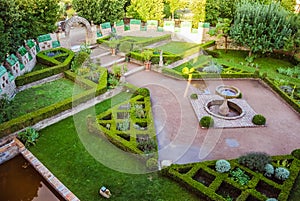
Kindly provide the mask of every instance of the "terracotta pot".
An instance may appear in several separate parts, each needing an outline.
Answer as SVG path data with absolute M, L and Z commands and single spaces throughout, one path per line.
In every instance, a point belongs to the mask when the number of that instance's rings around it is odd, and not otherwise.
M 147 71 L 151 70 L 151 62 L 149 61 L 145 61 L 144 64 L 146 72 Z

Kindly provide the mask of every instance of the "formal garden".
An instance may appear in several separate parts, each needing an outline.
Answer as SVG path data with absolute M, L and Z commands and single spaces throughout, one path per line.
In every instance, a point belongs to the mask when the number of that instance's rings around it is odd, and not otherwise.
M 165 2 L 167 4 L 169 17 L 173 20 L 176 15 L 184 15 L 176 10 L 187 8 L 198 15 L 192 16 L 191 33 L 198 33 L 199 21 L 209 21 L 213 26 L 204 34 L 202 43 L 176 39 L 175 34 L 185 30 L 185 26 L 177 27 L 172 33 L 163 31 L 162 26 L 153 22 L 152 26 L 156 26 L 154 31 L 142 26 L 131 35 L 122 35 L 114 31 L 108 35 L 97 38 L 97 47 L 108 52 L 96 62 L 92 58 L 93 49 L 89 49 L 89 44 L 81 44 L 79 52 L 74 52 L 65 47 L 56 47 L 38 51 L 34 68 L 22 75 L 15 76 L 14 81 L 16 86 L 13 97 L 1 96 L 0 135 L 1 151 L 8 149 L 5 143 L 16 137 L 79 199 L 89 201 L 103 199 L 98 193 L 102 185 L 111 191 L 111 200 L 177 200 L 230 201 L 234 200 L 249 201 L 297 201 L 300 196 L 300 149 L 297 130 L 299 121 L 300 97 L 299 14 L 291 14 L 292 5 L 289 1 L 266 3 L 242 1 L 234 6 L 233 1 L 219 2 L 224 7 L 237 9 L 233 12 L 225 9 L 223 14 L 219 8 L 212 8 L 213 3 L 208 1 L 207 9 L 203 11 L 203 2 L 193 1 L 189 4 L 184 1 L 161 0 L 152 5 L 157 14 L 150 19 L 144 13 L 151 12 L 138 7 L 140 1 L 128 1 L 127 12 L 132 16 L 143 21 L 161 19 Z M 220 128 L 224 129 L 223 134 L 251 132 L 258 138 L 248 143 L 241 140 L 236 151 L 227 147 L 214 148 L 205 159 L 196 158 L 187 163 L 165 159 L 161 150 L 165 149 L 162 139 L 166 138 L 171 142 L 180 135 L 188 137 L 189 133 L 181 133 L 173 138 L 171 133 L 162 134 L 157 114 L 158 94 L 161 92 L 167 104 L 173 98 L 164 96 L 164 92 L 151 87 L 151 83 L 158 79 L 174 86 L 182 102 L 186 101 L 193 112 L 187 115 L 195 122 L 184 122 L 180 125 L 172 116 L 164 126 L 191 127 L 197 125 L 196 141 L 207 135 L 213 135 Z M 64 1 L 60 2 L 68 12 L 75 8 L 79 15 L 97 24 L 114 21 L 121 18 L 125 1 L 112 3 L 115 15 L 105 15 L 95 12 L 97 19 L 93 19 L 86 11 L 92 6 L 77 0 L 73 0 L 72 5 Z M 258 89 L 256 97 L 271 97 L 269 107 L 275 110 L 280 105 L 287 109 L 281 118 L 292 117 L 284 122 L 278 122 L 271 118 L 272 112 L 260 113 L 259 101 L 265 103 L 269 100 L 256 100 L 243 89 L 243 81 L 248 81 L 250 86 Z M 24 24 L 9 25 L 17 29 L 17 25 L 27 27 L 28 31 L 23 33 L 22 37 L 35 38 L 39 35 L 54 31 L 55 26 L 31 30 L 28 24 L 29 14 L 20 14 L 19 18 L 24 20 Z M 0 55 L 1 60 L 19 44 L 10 44 L 9 37 L 20 38 L 8 28 L 2 38 L 5 45 Z M 116 63 L 104 68 L 100 62 L 106 55 L 124 58 L 124 64 Z M 15 8 L 28 9 L 21 1 L 8 1 L 4 4 L 11 10 L 6 15 L 16 12 Z M 269 140 L 270 147 L 254 151 L 249 144 L 254 143 L 258 144 L 265 140 Z M 214 82 L 219 83 L 223 78 L 225 83 L 232 82 L 239 86 L 219 85 L 215 87 Z M 58 11 L 57 1 L 46 4 L 50 9 Z M 118 23 L 124 26 L 124 31 L 130 32 L 130 24 Z M 258 136 L 266 133 L 270 128 L 274 135 Z M 230 116 L 234 108 L 240 117 Z M 226 103 L 229 111 L 223 113 L 222 107 Z M 225 155 L 228 150 L 228 158 L 219 157 L 221 151 Z M 52 17 L 55 23 L 59 18 L 51 13 Z M 180 90 L 187 84 L 185 95 Z M 28 8 L 35 1 L 28 1 Z M 41 15 L 32 11 L 32 16 Z M 197 86 L 203 82 L 208 86 Z M 215 111 L 216 115 L 211 114 L 208 110 Z M 3 61 L 3 68 L 9 68 Z M 200 15 L 206 11 L 207 17 Z M 130 67 L 134 64 L 142 68 Z M 265 12 L 269 8 L 273 13 Z M 41 0 L 41 7 L 46 3 Z M 286 129 L 293 124 L 294 128 Z M 276 100 L 276 106 L 271 100 Z M 212 107 L 217 105 L 217 111 Z M 258 28 L 253 25 L 253 20 Z

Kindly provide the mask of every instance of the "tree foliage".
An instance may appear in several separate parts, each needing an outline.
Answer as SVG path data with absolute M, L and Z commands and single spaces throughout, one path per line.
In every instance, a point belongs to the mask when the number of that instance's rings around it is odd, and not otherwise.
M 15 50 L 15 48 L 19 46 L 22 42 L 24 38 L 22 38 L 23 29 L 21 27 L 21 17 L 18 11 L 18 8 L 14 0 L 0 0 L 0 11 L 1 9 L 0 16 L 0 42 L 1 40 L 0 47 L 0 61 L 4 61 L 6 53 L 9 53 Z
M 174 20 L 175 11 L 185 7 L 186 5 L 186 1 L 182 0 L 166 0 L 166 3 L 168 3 L 170 8 L 170 12 L 172 13 L 172 19 Z
M 239 3 L 237 7 L 233 25 L 230 31 L 231 38 L 237 43 L 250 48 L 249 56 L 251 56 L 251 53 L 262 53 L 271 52 L 275 49 L 279 49 L 284 48 L 285 40 L 289 38 L 293 35 L 293 31 L 290 23 L 291 19 L 290 14 L 286 10 L 281 7 L 279 3 L 272 3 L 267 5 L 256 2 L 255 3 L 243 1 L 244 2 Z
M 204 22 L 205 20 L 206 14 L 205 10 L 206 4 L 206 0 L 194 0 L 189 4 L 189 8 L 193 14 L 193 26 L 197 28 L 198 22 Z
M 19 11 L 21 15 L 22 21 L 22 26 L 25 31 L 25 35 L 22 39 L 36 38 L 40 35 L 49 33 L 54 32 L 57 28 L 56 23 L 60 16 L 60 11 L 59 0 L 26 0 L 26 3 L 24 3 L 24 0 L 15 0 L 16 4 L 18 5 Z
M 128 8 L 128 15 L 134 18 L 136 18 L 140 19 L 144 21 L 151 20 L 161 20 L 164 16 L 164 1 L 162 0 L 131 0 L 131 4 Z
M 125 16 L 124 6 L 126 2 L 126 0 L 73 0 L 73 6 L 78 15 L 85 18 L 89 21 L 91 22 L 92 21 L 96 24 L 100 24 L 106 22 L 110 22 L 112 23 L 121 19 Z

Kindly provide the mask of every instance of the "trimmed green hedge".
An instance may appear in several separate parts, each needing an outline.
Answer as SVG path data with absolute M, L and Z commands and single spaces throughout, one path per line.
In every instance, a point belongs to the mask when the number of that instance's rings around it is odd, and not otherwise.
M 35 111 L 19 117 L 3 123 L 0 126 L 0 137 L 3 137 L 9 134 L 30 126 L 31 126 L 40 121 L 60 113 L 71 108 L 87 101 L 94 97 L 95 97 L 95 89 L 91 89 L 82 93 L 69 98 L 59 102 Z
M 143 154 L 142 150 L 138 149 L 137 144 L 137 135 L 148 135 L 148 137 L 156 142 L 155 130 L 151 107 L 150 96 L 146 97 L 139 95 L 132 98 L 128 101 L 122 103 L 98 115 L 96 119 L 92 117 L 88 117 L 88 128 L 90 133 L 94 133 L 96 134 L 103 135 L 109 139 L 113 143 L 117 146 L 125 151 L 127 151 L 138 154 Z M 135 113 L 134 104 L 139 104 L 144 106 L 145 118 L 138 118 Z M 130 126 L 128 130 L 121 131 L 117 129 L 117 125 L 125 121 L 126 117 L 124 117 L 129 115 L 129 120 Z M 129 105 L 129 108 L 125 109 L 120 109 L 120 107 L 125 105 Z M 140 125 L 141 127 L 137 129 L 136 125 Z M 146 129 L 139 129 L 141 128 L 146 126 Z M 126 115 L 122 117 L 118 115 Z M 129 139 L 125 139 L 127 136 Z M 157 150 L 157 144 L 155 148 Z
M 66 78 L 74 82 L 80 86 L 81 87 L 88 90 L 89 89 L 96 88 L 97 86 L 97 84 L 91 81 L 80 76 L 79 76 L 73 72 L 69 70 L 67 71 L 65 71 L 64 74 Z
M 166 63 L 172 63 L 181 59 L 183 59 L 183 57 L 179 55 L 174 54 L 166 52 L 164 52 L 163 55 L 163 62 Z M 130 52 L 130 57 L 134 59 L 139 61 L 143 61 L 143 58 L 142 53 L 138 52 Z M 151 62 L 154 64 L 158 64 L 160 60 L 160 55 L 158 54 L 154 54 L 151 58 Z
M 299 113 L 300 113 L 300 104 L 299 104 L 291 98 L 278 87 L 272 80 L 267 77 L 263 76 L 265 77 L 262 77 L 262 80 L 265 82 L 277 93 L 287 102 Z
M 52 66 L 57 66 L 55 65 L 70 63 L 73 57 L 74 57 L 74 53 L 73 51 L 62 47 L 57 47 L 59 48 L 54 48 L 47 50 L 42 51 L 37 54 L 36 57 L 38 62 L 51 67 Z M 58 55 L 51 57 L 46 55 L 46 54 L 52 52 L 54 52 L 57 51 L 63 52 L 63 54 Z M 66 59 L 63 63 L 55 59 L 62 56 L 68 56 Z
M 166 168 L 161 171 L 162 174 L 171 178 L 179 182 L 192 191 L 196 193 L 201 196 L 205 200 L 213 200 L 218 201 L 223 200 L 225 201 L 226 199 L 217 193 L 221 185 L 225 183 L 237 189 L 241 192 L 236 200 L 244 201 L 248 200 L 250 196 L 257 199 L 255 200 L 265 201 L 268 197 L 262 193 L 257 190 L 260 183 L 263 182 L 275 189 L 278 189 L 279 193 L 277 199 L 283 201 L 288 200 L 289 195 L 291 191 L 295 181 L 299 173 L 300 160 L 297 159 L 290 155 L 286 155 L 282 156 L 276 156 L 272 157 L 272 164 L 275 168 L 282 165 L 278 165 L 278 161 L 282 161 L 285 160 L 289 161 L 290 166 L 286 168 L 288 168 L 291 174 L 290 174 L 289 178 L 281 183 L 277 183 L 277 182 L 263 175 L 263 173 L 255 172 L 239 164 L 236 159 L 229 161 L 231 165 L 231 170 L 239 168 L 245 172 L 251 179 L 247 185 L 242 185 L 230 178 L 230 173 L 218 173 L 215 169 L 215 165 L 216 161 L 207 161 L 199 163 L 195 163 L 182 165 L 172 165 Z M 213 178 L 210 184 L 204 184 L 197 180 L 197 175 L 199 171 L 203 174 L 208 174 Z M 273 191 L 273 188 L 268 190 Z M 230 194 L 229 190 L 227 194 Z
M 254 77 L 254 73 L 224 73 L 218 74 L 214 73 L 194 72 L 192 78 L 194 80 L 209 78 L 250 78 Z M 163 68 L 162 71 L 163 74 L 179 79 L 188 79 L 188 75 L 182 73 L 172 69 L 168 68 Z
M 15 82 L 17 86 L 22 86 L 26 84 L 34 82 L 48 77 L 54 75 L 61 73 L 69 69 L 70 68 L 70 64 L 74 56 L 74 52 L 65 48 L 59 47 L 61 48 L 56 48 L 44 51 L 39 52 L 37 55 L 37 60 L 40 62 L 49 63 L 47 64 L 54 66 L 48 68 L 36 71 L 20 76 L 16 78 Z M 49 57 L 45 55 L 45 52 L 51 52 L 51 50 L 54 51 L 61 51 L 66 53 L 62 54 L 68 57 L 62 62 L 56 61 L 58 60 L 54 59 L 58 57 Z

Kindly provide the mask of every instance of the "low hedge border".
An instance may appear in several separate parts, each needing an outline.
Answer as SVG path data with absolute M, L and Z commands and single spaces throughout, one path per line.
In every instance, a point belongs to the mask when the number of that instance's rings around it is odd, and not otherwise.
M 102 71 L 101 76 L 99 80 L 100 83 L 98 85 L 89 80 L 83 78 L 70 71 L 64 72 L 67 79 L 68 78 L 88 90 L 84 92 L 71 97 L 59 102 L 30 113 L 0 124 L 0 138 L 22 129 L 26 127 L 31 126 L 40 121 L 60 113 L 71 108 L 87 101 L 97 96 L 106 92 L 107 90 L 107 69 L 103 68 Z M 57 67 L 52 67 L 55 68 Z
M 57 103 L 51 105 L 40 109 L 36 111 L 21 116 L 6 122 L 2 123 L 0 126 L 0 138 L 5 136 L 22 129 L 26 127 L 31 126 L 40 121 L 50 117 L 58 114 L 62 112 L 87 101 L 95 97 L 95 89 L 91 89 L 82 93 L 66 99 Z
M 66 63 L 70 63 L 75 54 L 74 53 L 73 51 L 62 47 L 57 47 L 59 48 L 54 48 L 46 50 L 39 52 L 36 56 L 38 62 L 51 67 L 51 66 L 55 66 L 61 64 L 63 64 L 62 63 L 55 59 L 63 55 L 58 55 L 51 57 L 50 57 L 45 54 L 51 52 L 55 51 L 59 51 L 64 52 L 63 56 L 68 56 L 64 62 L 63 63 Z
M 274 167 L 277 167 L 276 160 L 288 160 L 292 161 L 289 168 L 290 174 L 289 178 L 282 183 L 284 184 L 279 184 L 264 176 L 263 173 L 255 172 L 241 165 L 237 161 L 237 159 L 229 160 L 231 166 L 231 170 L 238 168 L 242 169 L 246 174 L 251 175 L 251 179 L 248 184 L 244 186 L 233 180 L 229 177 L 229 173 L 219 173 L 214 169 L 216 160 L 212 161 L 207 161 L 199 163 L 193 163 L 189 164 L 181 165 L 174 164 L 169 167 L 162 169 L 161 174 L 169 177 L 179 182 L 192 191 L 206 196 L 205 199 L 218 201 L 221 200 L 226 200 L 226 199 L 215 193 L 223 181 L 241 190 L 241 194 L 238 196 L 237 200 L 246 201 L 250 195 L 254 197 L 258 200 L 264 201 L 268 198 L 256 190 L 256 186 L 258 185 L 259 181 L 263 181 L 274 188 L 279 189 L 280 192 L 277 199 L 282 201 L 287 200 L 292 189 L 295 181 L 299 173 L 300 160 L 297 159 L 291 155 L 285 155 L 281 156 L 272 156 L 272 163 Z M 194 176 L 200 169 L 215 177 L 214 181 L 207 187 L 201 183 L 193 179 Z
M 54 61 L 53 65 L 56 64 L 55 66 L 40 70 L 28 73 L 28 74 L 23 75 L 16 78 L 15 82 L 17 86 L 21 86 L 40 80 L 48 77 L 54 75 L 61 73 L 69 69 L 70 68 L 70 64 L 74 56 L 74 52 L 65 48 L 56 48 L 50 50 L 54 51 L 52 50 L 62 51 L 68 53 L 68 56 L 63 63 L 62 63 L 58 61 L 53 58 L 49 57 L 44 54 L 45 51 L 39 52 L 37 56 L 37 59 L 48 61 L 50 63 Z M 51 51 L 49 50 L 45 50 L 49 52 Z
M 64 76 L 68 79 L 74 82 L 80 86 L 81 87 L 88 90 L 89 89 L 96 88 L 97 86 L 97 84 L 91 81 L 80 76 L 79 76 L 73 72 L 69 70 L 64 72 Z
M 278 94 L 290 105 L 299 113 L 300 113 L 300 104 L 299 104 L 295 101 L 292 99 L 277 86 L 276 85 L 272 80 L 267 77 L 262 77 L 261 79 L 265 82 Z
M 137 143 L 136 138 L 137 134 L 148 134 L 149 138 L 156 142 L 155 130 L 151 106 L 150 97 L 145 97 L 138 95 L 129 100 L 122 103 L 100 114 L 95 118 L 89 117 L 88 126 L 90 133 L 93 133 L 103 135 L 109 139 L 113 143 L 118 147 L 126 151 L 140 155 L 144 152 L 137 148 Z M 117 112 L 128 112 L 130 115 L 130 129 L 126 131 L 118 131 L 115 129 L 117 124 L 125 120 L 123 119 L 117 119 Z M 136 103 L 145 105 L 144 109 L 145 111 L 146 117 L 141 119 L 135 117 L 135 112 L 132 105 Z M 147 130 L 142 130 L 136 129 L 134 126 L 135 123 L 147 123 Z M 119 109 L 119 106 L 130 103 L 130 110 L 125 110 Z M 117 135 L 118 134 L 125 134 L 130 135 L 130 140 L 128 141 Z M 102 119 L 109 115 L 112 115 L 111 119 L 107 120 Z M 110 124 L 110 129 L 106 128 L 107 127 L 103 125 Z M 143 156 L 147 158 L 147 156 Z M 156 146 L 157 149 L 157 143 Z
M 213 73 L 204 73 L 201 72 L 197 73 L 193 73 L 192 80 L 196 80 L 208 78 L 251 78 L 255 77 L 255 73 L 223 73 L 219 74 Z M 162 71 L 162 73 L 168 76 L 173 77 L 179 79 L 186 80 L 188 79 L 188 75 L 182 73 L 172 69 L 168 68 L 163 68 Z
M 173 54 L 168 52 L 164 52 L 163 58 L 163 62 L 166 63 L 172 63 L 181 59 L 183 59 L 183 57 L 179 55 Z M 134 59 L 139 61 L 143 61 L 143 58 L 142 53 L 136 52 L 130 52 L 129 56 Z M 158 54 L 154 54 L 151 58 L 151 62 L 154 64 L 158 64 L 160 59 L 160 55 Z

